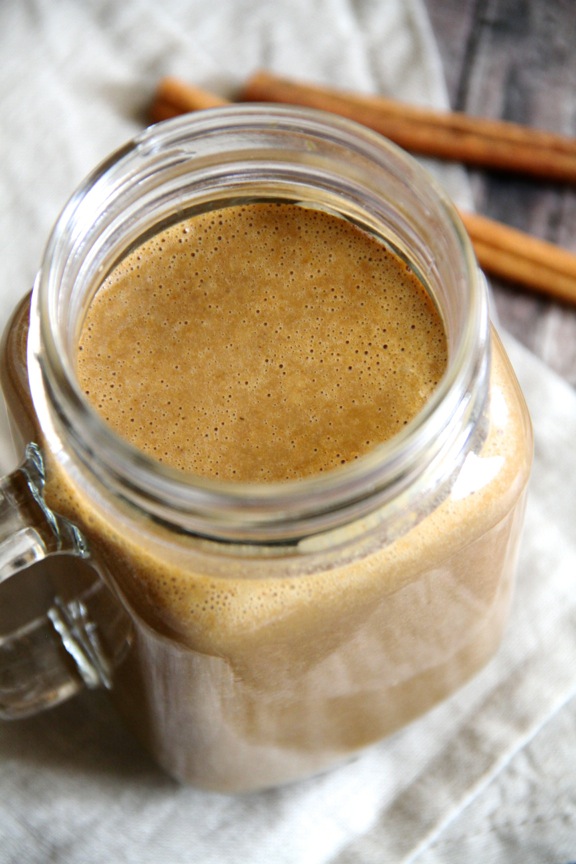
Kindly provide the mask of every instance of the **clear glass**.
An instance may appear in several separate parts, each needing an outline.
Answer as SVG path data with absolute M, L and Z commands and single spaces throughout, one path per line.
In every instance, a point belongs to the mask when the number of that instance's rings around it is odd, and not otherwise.
M 84 557 L 112 608 L 120 607 L 114 628 L 105 624 L 115 616 L 85 604 L 75 631 L 68 614 L 53 616 L 63 603 L 57 588 L 47 614 L 75 680 L 107 687 L 124 717 L 161 765 L 176 777 L 206 789 L 238 791 L 268 787 L 324 770 L 417 717 L 474 675 L 497 650 L 508 610 L 532 450 L 529 418 L 518 385 L 488 320 L 485 285 L 464 230 L 449 200 L 417 163 L 382 138 L 348 121 L 308 110 L 235 105 L 153 126 L 108 160 L 79 189 L 64 210 L 49 241 L 31 301 L 17 312 L 4 343 L 3 386 L 19 438 L 37 443 L 27 454 L 41 464 L 41 488 L 20 473 L 18 482 L 43 504 L 32 513 L 10 492 L 10 510 L 25 511 L 27 527 L 48 522 L 50 536 L 64 537 L 62 526 L 72 526 L 78 547 L 55 543 L 73 561 Z M 275 484 L 233 484 L 204 479 L 161 465 L 116 436 L 86 402 L 73 372 L 76 346 L 85 311 L 107 272 L 145 237 L 195 211 L 266 198 L 329 209 L 385 239 L 419 273 L 442 314 L 450 348 L 447 372 L 424 409 L 401 433 L 353 463 L 321 476 Z M 7 547 L 28 534 L 12 525 L 6 532 L 4 579 L 15 585 L 28 561 Z M 10 658 L 0 638 L 0 693 Z M 39 559 L 54 554 L 51 543 L 38 553 Z

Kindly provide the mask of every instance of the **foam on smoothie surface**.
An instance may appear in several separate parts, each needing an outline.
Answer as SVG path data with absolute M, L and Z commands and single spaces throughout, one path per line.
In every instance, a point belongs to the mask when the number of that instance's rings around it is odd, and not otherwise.
M 421 410 L 445 371 L 447 356 L 445 332 L 438 311 L 410 267 L 373 236 L 346 221 L 328 213 L 291 204 L 257 203 L 225 208 L 193 216 L 154 235 L 120 262 L 98 291 L 88 311 L 79 342 L 78 373 L 82 387 L 103 418 L 120 435 L 151 456 L 174 467 L 219 479 L 262 482 L 297 478 L 327 471 L 354 459 L 395 434 Z

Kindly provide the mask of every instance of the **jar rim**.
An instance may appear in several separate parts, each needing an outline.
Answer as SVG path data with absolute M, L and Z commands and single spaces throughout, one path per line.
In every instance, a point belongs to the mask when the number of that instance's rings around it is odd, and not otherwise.
M 33 397 L 44 429 L 55 421 L 48 403 L 57 406 L 56 436 L 65 436 L 83 465 L 126 499 L 158 520 L 199 535 L 259 542 L 305 536 L 326 530 L 393 498 L 424 465 L 421 454 L 427 451 L 427 464 L 463 436 L 479 411 L 479 400 L 470 399 L 478 380 L 485 376 L 488 323 L 486 292 L 469 239 L 455 208 L 442 187 L 414 159 L 382 136 L 348 119 L 320 111 L 287 106 L 242 104 L 211 109 L 160 123 L 143 131 L 111 156 L 86 178 L 65 206 L 49 239 L 34 290 L 37 325 L 31 331 L 31 350 L 46 399 L 38 396 L 40 380 L 31 381 Z M 194 163 L 198 142 L 259 134 L 258 130 L 299 136 L 304 148 L 316 140 L 358 153 L 377 170 L 404 172 L 425 188 L 430 217 L 441 221 L 462 264 L 465 322 L 446 372 L 424 407 L 398 434 L 351 462 L 318 475 L 273 483 L 224 481 L 185 472 L 153 459 L 117 435 L 95 411 L 81 391 L 59 323 L 63 313 L 60 281 L 72 256 L 71 243 L 80 255 L 88 199 L 92 209 L 111 207 L 110 177 L 120 197 L 145 172 L 149 176 L 173 160 Z

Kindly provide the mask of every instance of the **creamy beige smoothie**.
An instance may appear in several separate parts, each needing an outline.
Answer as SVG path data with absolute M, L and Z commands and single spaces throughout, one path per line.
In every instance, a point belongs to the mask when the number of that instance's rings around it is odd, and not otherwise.
M 480 437 L 447 493 L 390 531 L 377 512 L 365 523 L 281 549 L 230 546 L 216 551 L 210 542 L 171 534 L 160 524 L 138 524 L 129 508 L 110 517 L 105 501 L 87 497 L 54 459 L 47 494 L 51 505 L 79 523 L 107 567 L 136 621 L 132 651 L 116 676 L 114 695 L 128 722 L 160 762 L 175 776 L 204 788 L 231 791 L 260 788 L 321 771 L 396 730 L 441 700 L 476 673 L 496 651 L 508 609 L 531 456 L 530 428 L 521 395 L 498 339 L 494 336 L 488 408 Z M 368 233 L 324 211 L 262 202 L 199 214 L 150 238 L 120 263 L 97 293 L 85 320 L 78 348 L 78 378 L 95 409 L 122 436 L 157 460 L 211 478 L 262 483 L 317 475 L 354 460 L 394 434 L 421 410 L 443 374 L 447 360 L 446 336 L 436 307 L 408 264 Z
M 419 412 L 446 369 L 446 340 L 440 316 L 414 273 L 381 243 L 350 223 L 325 212 L 284 204 L 252 204 L 199 215 L 159 234 L 135 251 L 114 271 L 91 304 L 80 339 L 77 375 L 89 399 L 114 430 L 146 453 L 173 466 L 210 477 L 251 482 L 296 479 L 326 471 L 355 458 L 390 437 Z

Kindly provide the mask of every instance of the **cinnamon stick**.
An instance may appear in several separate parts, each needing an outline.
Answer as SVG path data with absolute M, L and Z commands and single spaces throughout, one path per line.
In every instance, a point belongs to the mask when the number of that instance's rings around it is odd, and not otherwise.
M 150 111 L 150 119 L 153 123 L 168 119 L 186 113 L 221 106 L 228 104 L 227 100 L 211 92 L 184 82 L 174 77 L 167 76 L 159 82 Z
M 529 289 L 545 293 L 563 301 L 576 304 L 576 255 L 556 245 L 477 214 L 460 212 L 461 218 L 471 239 L 478 262 L 484 270 L 494 276 L 520 284 Z
M 470 238 L 480 265 L 487 273 L 566 302 L 576 304 L 576 255 L 551 243 L 542 240 L 493 220 L 474 214 L 459 212 Z M 161 80 L 156 93 L 150 115 L 159 119 L 188 112 L 230 104 L 225 100 L 205 90 L 190 86 L 174 78 Z M 359 116 L 352 111 L 349 116 L 358 122 Z
M 576 139 L 504 121 L 476 117 L 459 112 L 445 112 L 406 104 L 381 97 L 362 95 L 326 87 L 292 81 L 261 70 L 248 80 L 240 94 L 241 101 L 286 103 L 325 110 L 355 120 L 387 137 L 405 149 L 423 155 L 459 161 L 471 165 L 527 174 L 537 178 L 576 183 Z

